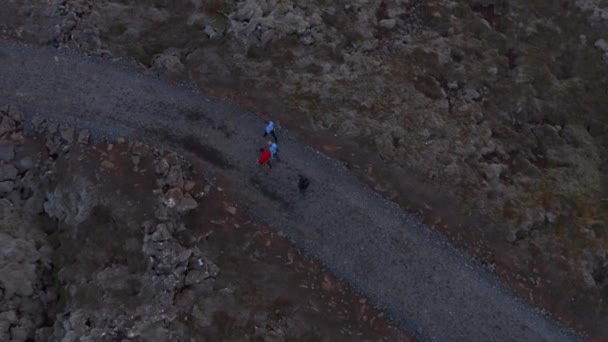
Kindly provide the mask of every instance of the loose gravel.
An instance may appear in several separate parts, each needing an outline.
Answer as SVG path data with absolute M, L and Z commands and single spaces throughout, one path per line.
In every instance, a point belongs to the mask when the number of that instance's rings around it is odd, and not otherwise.
M 558 341 L 575 340 L 579 338 L 517 298 L 467 255 L 455 249 L 442 237 L 435 234 L 397 206 L 384 200 L 336 161 L 305 145 L 286 130 L 278 130 L 281 160 L 269 174 L 257 165 L 258 149 L 268 142 L 262 137 L 264 124 L 261 119 L 231 103 L 206 97 L 190 86 L 173 86 L 126 63 L 81 56 L 71 51 L 0 42 L 0 104 L 16 106 L 30 118 L 35 115 L 89 129 L 98 137 L 130 136 L 148 141 L 162 147 L 178 148 L 198 155 L 211 163 L 214 170 L 231 183 L 230 191 L 249 207 L 250 212 L 293 240 L 296 245 L 319 259 L 338 276 L 345 279 L 370 298 L 404 328 L 414 333 L 421 340 L 482 341 Z M 312 183 L 304 197 L 297 191 L 298 173 L 308 176 Z

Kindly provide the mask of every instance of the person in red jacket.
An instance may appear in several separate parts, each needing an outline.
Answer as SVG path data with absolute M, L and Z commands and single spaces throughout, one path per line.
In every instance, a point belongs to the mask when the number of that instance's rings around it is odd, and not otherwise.
M 272 167 L 270 160 L 271 158 L 271 154 L 269 150 L 270 149 L 260 149 L 261 155 L 257 163 L 260 165 L 267 164 L 269 169 L 269 171 Z

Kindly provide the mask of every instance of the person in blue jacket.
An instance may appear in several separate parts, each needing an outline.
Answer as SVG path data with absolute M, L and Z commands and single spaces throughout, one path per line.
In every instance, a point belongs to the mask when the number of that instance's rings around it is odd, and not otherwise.
M 267 124 L 265 128 L 265 131 L 263 137 L 266 137 L 269 133 L 274 139 L 275 143 L 278 143 L 278 140 L 275 134 L 274 129 L 274 122 L 272 121 L 266 121 L 265 123 Z
M 271 154 L 271 158 L 275 159 L 278 161 L 280 161 L 280 159 L 278 155 L 278 147 L 277 143 L 272 143 L 269 148 L 270 154 Z

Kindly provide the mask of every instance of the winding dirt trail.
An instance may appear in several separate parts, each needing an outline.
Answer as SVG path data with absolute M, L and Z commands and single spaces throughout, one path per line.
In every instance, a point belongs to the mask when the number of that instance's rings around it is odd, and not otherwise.
M 0 42 L 0 105 L 13 105 L 31 117 L 36 115 L 90 129 L 98 136 L 132 136 L 156 145 L 180 149 L 195 154 L 209 162 L 213 171 L 231 184 L 228 190 L 243 202 L 253 214 L 294 241 L 296 245 L 317 257 L 338 276 L 347 280 L 421 340 L 483 341 L 564 341 L 578 338 L 515 297 L 469 257 L 451 247 L 445 239 L 433 233 L 395 205 L 384 200 L 336 161 L 306 146 L 284 130 L 279 133 L 282 160 L 269 174 L 257 166 L 258 148 L 264 145 L 262 120 L 231 103 L 211 99 L 190 88 L 173 86 L 127 65 L 79 55 L 70 51 Z M 306 174 L 311 180 L 310 192 L 302 198 L 297 190 L 297 173 Z

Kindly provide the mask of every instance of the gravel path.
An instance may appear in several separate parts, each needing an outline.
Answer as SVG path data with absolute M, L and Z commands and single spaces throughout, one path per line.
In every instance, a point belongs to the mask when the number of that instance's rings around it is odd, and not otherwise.
M 258 217 L 293 240 L 298 246 L 317 257 L 340 277 L 344 278 L 370 298 L 405 328 L 421 339 L 464 341 L 554 341 L 573 340 L 578 338 L 518 300 L 469 257 L 455 250 L 442 238 L 432 233 L 412 217 L 391 203 L 385 201 L 335 161 L 306 146 L 285 131 L 278 131 L 282 160 L 269 175 L 257 166 L 258 148 L 264 145 L 262 120 L 233 104 L 204 97 L 191 88 L 171 86 L 130 66 L 50 48 L 0 43 L 0 104 L 12 104 L 30 116 L 37 114 L 59 121 L 90 129 L 99 136 L 132 136 L 164 146 L 180 148 L 195 153 L 214 164 L 214 169 L 230 182 L 230 189 Z M 297 173 L 303 173 L 311 179 L 310 193 L 303 197 L 297 191 Z

